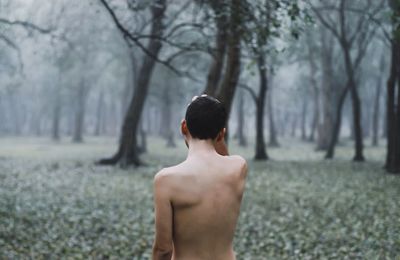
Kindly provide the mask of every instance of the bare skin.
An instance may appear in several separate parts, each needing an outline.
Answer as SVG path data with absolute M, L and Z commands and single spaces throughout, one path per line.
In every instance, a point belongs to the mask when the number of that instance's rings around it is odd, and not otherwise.
M 228 156 L 224 140 L 225 128 L 221 131 L 216 140 L 205 140 L 193 139 L 187 129 L 184 120 L 181 129 L 189 148 L 188 155 L 185 161 L 175 166 L 163 169 L 154 177 L 154 192 L 156 233 L 153 248 L 153 259 L 173 259 L 177 260 L 214 259 L 226 260 L 236 259 L 232 244 L 237 221 L 247 173 L 247 163 L 241 156 Z

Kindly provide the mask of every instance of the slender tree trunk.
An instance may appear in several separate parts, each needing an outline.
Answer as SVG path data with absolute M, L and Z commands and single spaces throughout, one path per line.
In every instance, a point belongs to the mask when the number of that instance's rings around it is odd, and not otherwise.
M 75 113 L 74 108 L 67 106 L 66 109 L 68 110 L 67 113 L 67 120 L 68 122 L 66 131 L 66 135 L 70 136 L 72 135 L 74 131 L 74 127 Z
M 285 137 L 287 133 L 288 129 L 288 126 L 290 118 L 290 113 L 288 112 L 282 112 L 282 114 L 280 118 L 280 135 L 283 137 Z
M 103 119 L 104 99 L 104 94 L 103 90 L 101 90 L 99 96 L 97 105 L 96 116 L 96 122 L 94 135 L 97 136 L 99 136 L 102 129 Z
M 304 142 L 307 138 L 306 128 L 307 114 L 307 100 L 304 98 L 303 100 L 301 120 L 301 138 Z
M 171 123 L 172 121 L 172 103 L 170 89 L 166 87 L 164 87 L 163 102 L 163 107 L 164 105 L 163 112 L 163 121 L 164 121 L 162 125 L 163 130 L 161 131 L 165 132 L 163 134 L 166 140 L 166 147 L 176 147 L 175 141 L 174 138 L 174 134 Z
M 355 132 L 353 116 L 351 115 L 348 117 L 350 129 L 349 138 L 350 140 L 354 141 L 355 139 Z
M 351 63 L 350 51 L 347 46 L 343 46 L 343 48 L 345 59 L 346 72 L 348 77 L 351 96 L 352 102 L 353 117 L 355 144 L 355 154 L 353 160 L 361 162 L 365 160 L 363 153 L 363 138 L 361 122 L 362 115 L 361 114 L 361 103 L 356 83 L 354 77 L 354 69 Z
M 124 121 L 121 133 L 119 149 L 113 157 L 108 159 L 103 159 L 98 162 L 100 164 L 114 164 L 119 163 L 123 167 L 130 165 L 141 165 L 142 163 L 139 158 L 139 155 L 137 149 L 137 136 L 139 123 L 140 119 L 148 92 L 149 84 L 156 61 L 152 57 L 145 55 L 138 75 L 136 87 L 135 87 L 133 96 L 124 119 Z M 158 0 L 152 7 L 152 18 L 153 16 L 150 35 L 156 36 L 149 40 L 147 48 L 151 54 L 157 57 L 161 49 L 162 43 L 157 38 L 162 36 L 163 32 L 163 23 L 166 7 L 166 0 Z
M 319 101 L 319 92 L 318 87 L 314 87 L 316 88 L 313 88 L 314 110 L 313 120 L 312 121 L 310 133 L 308 140 L 311 142 L 314 142 L 315 140 L 315 135 L 317 131 L 320 116 Z
M 385 105 L 385 111 L 384 116 L 382 122 L 383 122 L 382 129 L 383 129 L 382 133 L 382 137 L 383 139 L 387 139 L 388 127 L 388 119 L 387 108 Z M 385 99 L 385 104 L 388 104 L 388 96 L 386 92 Z
M 38 113 L 40 114 L 36 115 L 34 124 L 33 128 L 34 126 L 34 132 L 36 136 L 41 136 L 42 134 L 42 118 L 41 114 L 42 115 L 41 111 L 38 111 Z M 1 120 L 1 115 L 0 117 L 0 122 Z
M 108 106 L 106 102 L 104 102 L 103 105 L 101 120 L 100 131 L 101 134 L 106 134 L 111 133 L 108 130 L 109 114 L 107 113 L 108 109 Z
M 60 90 L 56 87 L 58 89 L 55 89 L 55 97 L 53 103 L 52 123 L 52 139 L 56 141 L 59 141 L 60 139 L 60 128 L 61 108 L 61 99 L 59 91 Z
M 333 82 L 334 75 L 333 68 L 333 47 L 333 38 L 327 35 L 325 30 L 322 30 L 321 34 L 322 50 L 321 60 L 322 68 L 322 74 L 323 82 L 321 86 L 321 106 L 322 112 L 321 114 L 322 118 L 321 122 L 318 126 L 318 135 L 317 150 L 327 150 L 332 133 L 334 118 L 333 120 L 334 99 L 335 101 Z
M 126 114 L 128 109 L 129 103 L 129 102 L 132 98 L 136 83 L 137 83 L 138 77 L 137 73 L 138 69 L 138 67 L 137 60 L 135 55 L 135 50 L 134 50 L 128 46 L 129 50 L 130 58 L 129 67 L 130 65 L 130 72 L 132 73 L 128 73 L 124 88 L 122 92 L 121 101 L 121 111 L 122 119 Z
M 0 92 L 0 122 L 3 122 L 0 125 L 0 135 L 6 132 L 6 122 L 7 122 L 5 114 L 5 107 L 3 103 L 4 103 L 3 98 Z
M 375 94 L 374 106 L 372 124 L 372 145 L 374 146 L 378 146 L 379 142 L 379 129 L 380 123 L 381 109 L 382 87 L 382 77 L 378 76 Z M 383 74 L 385 70 L 385 55 L 382 55 L 380 63 L 380 74 Z M 381 120 L 384 121 L 386 120 Z
M 273 100 L 273 84 L 272 75 L 270 75 L 270 79 L 269 90 L 267 94 L 268 117 L 269 123 L 269 147 L 279 147 L 279 142 L 278 144 L 274 115 L 275 115 L 274 111 Z
M 371 127 L 370 127 L 372 123 L 371 123 L 373 115 L 373 105 L 363 104 L 362 109 L 363 113 L 362 122 L 362 128 L 363 132 L 362 132 L 364 140 L 365 138 L 369 138 L 371 134 Z M 374 103 L 369 100 L 365 102 L 372 103 Z
M 308 59 L 310 67 L 310 81 L 312 88 L 313 93 L 314 113 L 311 126 L 310 134 L 308 139 L 311 143 L 315 141 L 315 135 L 318 127 L 320 115 L 319 94 L 320 96 L 318 85 L 316 80 L 317 66 L 315 62 L 314 51 L 311 46 L 312 42 L 311 41 L 307 43 L 308 49 Z
M 268 156 L 266 150 L 265 142 L 264 137 L 264 119 L 265 97 L 266 97 L 268 84 L 267 79 L 267 70 L 265 60 L 263 56 L 260 56 L 258 60 L 258 66 L 260 81 L 260 87 L 256 105 L 256 143 L 255 160 L 267 160 Z
M 9 105 L 10 109 L 11 107 L 12 115 L 9 116 L 12 118 L 13 126 L 13 133 L 18 136 L 19 134 L 20 136 L 22 131 L 21 126 L 21 122 L 20 107 L 18 104 L 18 100 L 16 97 L 17 93 L 16 95 L 15 91 L 9 90 L 9 99 L 8 97 Z
M 373 112 L 372 129 L 372 144 L 373 146 L 377 146 L 379 141 L 379 123 L 380 109 L 381 89 L 381 79 L 382 78 L 378 77 L 377 84 L 375 92 L 374 108 Z
M 243 95 L 239 95 L 238 114 L 238 122 L 237 131 L 236 135 L 238 140 L 239 146 L 246 147 L 247 145 L 247 140 L 244 134 L 244 126 L 245 122 L 244 109 L 244 99 Z
M 297 126 L 298 122 L 298 118 L 296 113 L 294 113 L 292 117 L 291 132 L 291 137 L 295 137 L 296 135 Z
M 84 119 L 85 111 L 86 90 L 86 83 L 83 79 L 79 85 L 76 100 L 77 101 L 75 113 L 75 120 L 73 138 L 73 142 L 80 143 L 78 142 L 83 142 Z
M 336 114 L 334 127 L 332 133 L 330 142 L 327 151 L 325 158 L 327 159 L 331 159 L 334 157 L 335 147 L 337 143 L 339 136 L 341 126 L 342 118 L 342 111 L 345 99 L 349 90 L 349 86 L 347 84 L 344 89 L 342 91 L 340 95 L 338 103 L 336 109 Z
M 355 155 L 353 159 L 355 161 L 364 161 L 365 159 L 363 153 L 363 138 L 361 122 L 361 102 L 359 96 L 358 91 L 356 86 L 352 84 L 351 89 L 352 104 L 353 112 L 354 127 L 355 141 Z

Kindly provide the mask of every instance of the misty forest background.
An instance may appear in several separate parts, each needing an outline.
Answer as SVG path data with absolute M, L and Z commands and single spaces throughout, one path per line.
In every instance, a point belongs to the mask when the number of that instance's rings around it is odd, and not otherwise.
M 227 140 L 231 153 L 243 155 L 249 161 L 249 174 L 235 241 L 238 259 L 395 259 L 400 256 L 400 8 L 399 0 L 220 0 L 84 0 L 0 0 L 0 258 L 115 258 L 146 259 L 150 257 L 153 234 L 152 177 L 160 169 L 185 159 L 186 149 L 179 131 L 180 122 L 192 97 L 204 93 L 215 96 L 223 102 L 230 114 Z

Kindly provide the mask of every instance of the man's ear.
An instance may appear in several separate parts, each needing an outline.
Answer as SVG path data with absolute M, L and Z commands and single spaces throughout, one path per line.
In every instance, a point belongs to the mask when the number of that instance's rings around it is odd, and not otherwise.
M 186 125 L 186 120 L 184 119 L 182 119 L 181 124 L 181 131 L 182 135 L 187 136 L 189 132 L 188 133 L 187 123 Z
M 226 128 L 223 128 L 219 133 L 217 137 L 217 141 L 216 139 L 217 142 L 222 141 L 225 137 L 226 132 Z

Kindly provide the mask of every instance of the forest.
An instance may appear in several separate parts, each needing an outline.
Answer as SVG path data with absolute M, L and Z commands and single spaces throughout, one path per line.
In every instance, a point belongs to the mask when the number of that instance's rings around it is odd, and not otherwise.
M 187 150 L 180 131 L 180 123 L 193 96 L 203 94 L 215 97 L 223 103 L 228 113 L 226 141 L 231 154 L 239 154 L 248 161 L 249 173 L 234 244 L 238 259 L 398 259 L 400 253 L 400 0 L 63 0 L 0 0 L 0 259 L 51 259 L 55 258 L 88 259 L 149 259 L 154 236 L 153 177 L 160 169 L 184 160 Z

